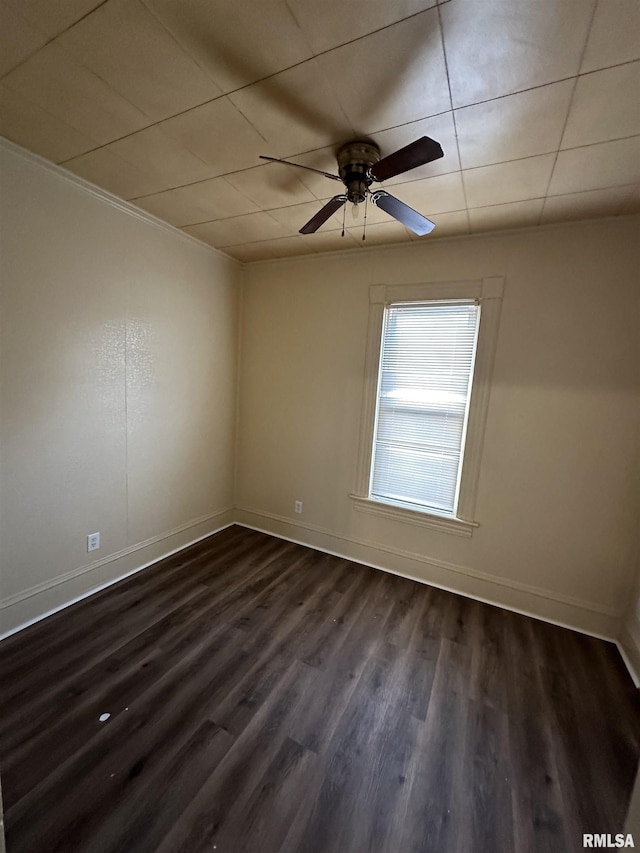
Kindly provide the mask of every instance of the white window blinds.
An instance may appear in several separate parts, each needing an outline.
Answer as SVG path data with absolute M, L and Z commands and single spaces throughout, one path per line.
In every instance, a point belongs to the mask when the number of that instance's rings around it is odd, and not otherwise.
M 481 306 L 474 301 L 463 301 L 391 304 L 386 308 L 382 342 L 370 488 L 370 498 L 400 504 L 425 511 L 455 515 L 472 381 Z

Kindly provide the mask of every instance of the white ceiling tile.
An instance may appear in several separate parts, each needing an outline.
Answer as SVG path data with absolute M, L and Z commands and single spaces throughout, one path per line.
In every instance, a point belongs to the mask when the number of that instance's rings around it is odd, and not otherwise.
M 340 230 L 328 231 L 321 230 L 311 235 L 307 235 L 309 240 L 317 252 L 339 251 L 351 249 L 362 248 L 362 240 L 357 240 L 346 230 L 343 238 Z
M 455 110 L 455 116 L 462 166 L 467 169 L 552 152 L 558 148 L 567 116 L 574 86 L 573 80 L 567 80 Z
M 385 183 L 385 188 L 399 199 L 429 218 L 433 218 L 431 214 L 460 210 L 465 208 L 465 200 L 460 172 L 437 176 L 413 182 L 398 184 Z
M 367 223 L 365 234 L 365 241 L 362 240 L 363 232 L 362 223 L 357 227 L 351 227 L 347 229 L 348 233 L 358 242 L 362 242 L 362 248 L 368 248 L 374 245 L 387 244 L 403 242 L 411 242 L 412 238 L 411 234 L 401 223 L 391 220 L 387 217 L 388 221 L 380 223 L 372 224 Z
M 112 143 L 108 146 L 111 151 L 135 167 L 148 170 L 154 170 L 162 179 L 164 184 L 184 184 L 204 180 L 211 176 L 213 167 L 203 161 L 178 142 L 165 134 L 160 127 L 156 125 L 142 130 L 121 140 Z
M 501 204 L 543 197 L 546 193 L 555 158 L 555 154 L 548 154 L 463 171 L 463 176 L 467 201 L 470 208 Z
M 436 227 L 428 237 L 430 239 L 460 235 L 469 233 L 469 224 L 466 210 L 461 210 L 452 212 L 435 214 L 428 216 L 434 223 Z
M 262 0 L 258 3 L 239 2 L 235 0 L 216 0 L 215 4 L 207 0 L 144 0 L 145 4 L 171 32 L 177 40 L 211 77 L 224 92 L 230 92 L 304 61 L 312 56 L 313 52 L 284 0 Z
M 597 5 L 580 71 L 586 72 L 640 58 L 640 5 L 637 0 L 601 0 Z
M 549 188 L 549 195 L 558 195 L 633 183 L 640 181 L 640 135 L 627 139 L 617 140 L 559 152 Z
M 54 162 L 59 163 L 95 147 L 95 142 L 61 120 L 45 112 L 42 108 L 26 99 L 21 95 L 0 85 L 0 135 Z
M 289 257 L 312 254 L 317 252 L 317 244 L 315 240 L 316 235 L 302 235 L 298 234 L 295 236 L 286 237 L 268 241 L 268 248 L 274 256 L 278 258 Z
M 541 215 L 544 199 L 539 199 L 521 201 L 478 208 L 469 208 L 469 218 L 472 233 L 505 228 L 513 228 L 537 225 Z
M 392 3 L 368 0 L 325 0 L 321 3 L 311 0 L 289 0 L 289 6 L 315 52 L 319 53 L 355 40 L 434 6 L 436 0 L 396 0 Z
M 220 248 L 238 244 L 242 242 L 251 242 L 289 236 L 286 229 L 266 212 L 254 213 L 192 226 L 185 227 L 183 230 Z
M 64 2 L 52 2 L 52 0 L 10 0 L 10 5 L 19 10 L 21 15 L 40 31 L 51 37 L 58 35 L 100 5 L 105 0 L 64 0 Z
M 58 38 L 57 43 L 128 99 L 153 120 L 159 120 L 207 101 L 219 95 L 220 89 L 195 61 L 177 44 L 173 38 L 149 11 L 137 0 L 111 0 Z
M 577 74 L 590 23 L 595 0 L 565 0 L 551 4 L 540 0 L 454 0 L 440 6 L 453 105 L 460 107 L 567 78 Z
M 226 96 L 162 122 L 160 126 L 167 134 L 184 145 L 197 156 L 214 167 L 217 175 L 238 171 L 261 163 L 259 155 L 265 153 L 266 142 L 230 101 Z
M 177 226 L 191 225 L 258 211 L 258 206 L 229 183 L 226 178 L 221 177 L 136 199 L 135 204 L 155 215 Z
M 14 9 L 5 2 L 0 4 L 0 76 L 6 73 L 34 53 L 46 43 L 47 37 L 42 31 L 35 28 L 19 13 L 18 9 Z
M 282 164 L 266 163 L 264 165 L 227 175 L 226 179 L 245 196 L 258 204 L 261 208 L 266 209 L 310 201 L 315 201 L 315 197 L 298 178 L 297 174 L 299 170 Z
M 271 246 L 271 241 L 258 241 L 253 243 L 241 244 L 234 246 L 225 247 L 224 253 L 243 263 L 275 259 L 276 255 Z M 209 242 L 207 239 L 202 242 Z M 208 244 L 213 245 L 213 243 Z
M 129 199 L 154 192 L 158 189 L 158 176 L 135 168 L 106 148 L 99 149 L 79 156 L 65 163 L 65 167 L 76 174 L 118 196 L 125 199 Z
M 325 54 L 317 59 L 322 74 L 330 84 L 356 134 L 356 137 L 438 114 L 451 109 L 437 10 L 433 8 L 424 13 Z
M 340 105 L 325 80 L 322 72 L 315 59 L 311 59 L 303 64 L 229 95 L 230 99 L 267 142 L 268 151 L 263 152 L 270 156 L 282 157 L 350 139 L 354 132 Z
M 393 179 L 394 183 L 418 180 L 436 175 L 452 172 L 459 171 L 460 167 L 452 112 L 448 112 L 430 118 L 410 123 L 373 134 L 371 139 L 379 145 L 382 157 L 392 153 L 423 136 L 427 136 L 440 143 L 444 153 L 443 157 L 426 165 L 397 176 Z
M 640 134 L 640 60 L 612 68 L 583 75 L 578 80 L 561 146 L 563 149 L 577 147 Z
M 94 74 L 77 63 L 53 41 L 4 78 L 3 84 L 41 106 L 45 110 L 99 143 L 105 143 L 146 126 L 149 122 L 144 114 L 112 89 Z
M 640 184 L 635 185 L 611 187 L 603 189 L 548 197 L 545 201 L 541 221 L 545 223 L 621 215 L 637 211 L 640 206 Z

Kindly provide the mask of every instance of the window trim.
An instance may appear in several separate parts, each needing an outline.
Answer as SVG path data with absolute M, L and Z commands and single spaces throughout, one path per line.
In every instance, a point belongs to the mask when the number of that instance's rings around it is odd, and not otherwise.
M 398 285 L 375 284 L 369 288 L 369 311 L 361 419 L 355 490 L 351 496 L 355 510 L 464 536 L 471 536 L 478 523 L 474 519 L 482 450 L 504 285 L 504 277 L 489 277 L 477 280 Z M 456 516 L 406 508 L 371 498 L 369 492 L 377 398 L 378 377 L 385 307 L 390 304 L 451 299 L 475 299 L 481 303 L 480 324 L 464 454 Z

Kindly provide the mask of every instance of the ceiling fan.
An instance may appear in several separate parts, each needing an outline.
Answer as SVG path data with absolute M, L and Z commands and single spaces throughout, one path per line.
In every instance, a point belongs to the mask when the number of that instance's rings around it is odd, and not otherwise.
M 430 233 L 435 227 L 434 223 L 383 189 L 369 189 L 374 181 L 380 182 L 396 176 L 442 157 L 444 152 L 438 142 L 425 136 L 381 159 L 379 147 L 374 143 L 365 141 L 354 141 L 346 144 L 338 151 L 337 158 L 339 175 L 336 175 L 289 161 L 261 155 L 261 159 L 283 163 L 319 173 L 328 178 L 343 182 L 346 192 L 333 197 L 301 228 L 299 233 L 306 234 L 314 233 L 338 210 L 348 201 L 356 206 L 370 198 L 373 203 L 419 236 Z

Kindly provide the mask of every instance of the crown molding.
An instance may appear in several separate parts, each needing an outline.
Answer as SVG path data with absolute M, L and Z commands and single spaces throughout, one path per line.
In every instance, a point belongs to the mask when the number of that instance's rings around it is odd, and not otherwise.
M 156 227 L 202 248 L 239 268 L 243 266 L 239 261 L 193 236 L 145 211 L 131 203 L 122 199 L 117 196 L 37 154 L 28 150 L 0 135 L 0 147 L 68 183 L 101 202 L 110 206 L 149 225 Z

